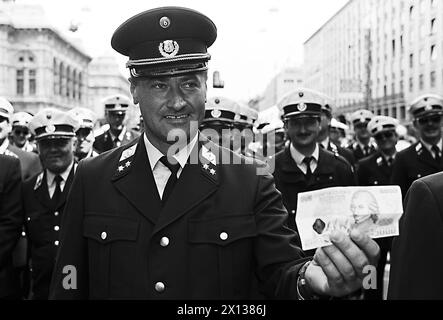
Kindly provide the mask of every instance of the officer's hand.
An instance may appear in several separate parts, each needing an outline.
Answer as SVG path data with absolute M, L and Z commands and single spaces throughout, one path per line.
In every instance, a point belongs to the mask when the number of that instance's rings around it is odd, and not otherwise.
M 316 294 L 340 297 L 350 294 L 361 288 L 363 279 L 367 274 L 362 273 L 365 266 L 370 265 L 376 267 L 379 257 L 380 249 L 377 243 L 369 237 L 356 230 L 352 230 L 350 237 L 342 232 L 333 232 L 331 235 L 332 246 L 317 249 L 313 260 L 306 270 L 305 276 L 307 283 Z

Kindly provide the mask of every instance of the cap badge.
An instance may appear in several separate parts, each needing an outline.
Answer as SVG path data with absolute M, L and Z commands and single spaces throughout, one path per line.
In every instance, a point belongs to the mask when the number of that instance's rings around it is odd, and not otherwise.
M 307 105 L 304 103 L 300 103 L 297 108 L 300 112 L 303 112 L 307 110 Z
M 169 27 L 171 22 L 170 23 L 170 19 L 168 17 L 164 16 L 165 17 L 162 17 L 159 21 L 160 26 L 165 29 Z
M 168 58 L 173 57 L 177 54 L 179 50 L 179 46 L 177 42 L 172 40 L 165 40 L 159 44 L 159 48 L 160 54 L 164 57 Z
M 299 97 L 303 97 L 304 95 L 304 93 L 303 92 L 299 92 Z
M 220 118 L 221 116 L 221 111 L 217 109 L 215 109 L 211 111 L 211 113 L 212 117 L 216 118 Z
M 426 105 L 425 107 L 425 111 L 429 111 L 433 110 L 433 109 L 432 105 Z
M 239 121 L 241 118 L 242 117 L 238 114 L 236 114 L 234 118 L 235 121 Z
M 45 131 L 48 133 L 54 133 L 56 131 L 56 127 L 52 124 L 46 126 Z

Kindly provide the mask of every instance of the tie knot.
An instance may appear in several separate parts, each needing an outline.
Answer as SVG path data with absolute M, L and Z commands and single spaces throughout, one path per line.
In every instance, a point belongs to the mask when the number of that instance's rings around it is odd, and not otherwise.
M 176 175 L 178 171 L 180 168 L 180 164 L 178 162 L 174 164 L 171 164 L 166 156 L 164 156 L 160 158 L 160 162 L 168 168 L 171 172 L 171 173 Z
M 60 184 L 63 180 L 63 179 L 60 175 L 56 175 L 54 178 L 54 180 L 56 184 L 56 185 L 60 185 Z
M 311 163 L 311 162 L 313 159 L 313 157 L 306 157 L 303 159 L 303 163 L 304 163 L 309 167 Z

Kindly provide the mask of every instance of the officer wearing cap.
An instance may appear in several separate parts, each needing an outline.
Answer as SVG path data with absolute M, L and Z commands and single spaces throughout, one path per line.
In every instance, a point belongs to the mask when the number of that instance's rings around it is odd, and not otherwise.
M 357 162 L 361 159 L 371 155 L 376 152 L 376 145 L 371 141 L 371 137 L 367 129 L 367 126 L 374 116 L 373 113 L 367 110 L 358 110 L 351 115 L 351 122 L 353 126 L 355 135 L 355 142 L 348 147 L 353 153 L 354 157 Z
M 347 145 L 346 140 L 346 131 L 350 128 L 345 124 L 341 122 L 334 118 L 332 118 L 331 121 L 329 132 L 329 137 L 332 143 L 333 143 L 337 146 L 343 147 Z
M 324 269 L 326 257 L 308 265 L 295 245 L 296 234 L 285 227 L 286 213 L 271 176 L 267 172 L 258 176 L 256 164 L 224 164 L 220 159 L 240 159 L 238 155 L 209 141 L 197 130 L 205 115 L 208 49 L 216 39 L 216 27 L 209 18 L 194 10 L 176 7 L 163 7 L 146 11 L 127 20 L 114 33 L 111 44 L 119 52 L 129 56 L 128 66 L 131 74 L 131 90 L 135 104 L 139 104 L 145 125 L 144 135 L 132 143 L 96 157 L 81 161 L 66 208 L 60 247 L 52 283 L 52 299 L 246 299 L 253 296 L 251 279 L 257 275 L 262 293 L 269 297 L 311 297 L 315 294 L 345 295 L 361 286 L 361 280 L 344 278 L 345 287 L 328 284 Z M 348 254 L 354 251 L 349 263 L 361 272 L 356 261 L 373 261 L 378 251 L 377 244 L 363 235 L 364 241 L 354 234 L 354 243 L 345 234 L 337 247 L 333 246 L 327 250 L 339 267 L 332 269 L 340 279 L 344 266 L 338 260 L 338 251 Z M 63 269 L 67 265 L 76 266 L 77 283 L 76 290 L 65 290 Z M 211 116 L 216 119 L 224 117 L 222 110 Z
M 317 142 L 320 131 L 321 113 L 323 98 L 321 94 L 313 90 L 302 88 L 298 88 L 286 96 L 279 102 L 279 106 L 290 143 L 284 150 L 275 156 L 275 170 L 274 174 L 277 188 L 281 191 L 286 209 L 289 211 L 289 226 L 296 231 L 295 218 L 298 193 L 310 191 L 337 186 L 350 186 L 355 185 L 356 181 L 352 167 L 349 162 L 339 155 L 321 148 Z
M 0 155 L 0 249 L 0 300 L 17 300 L 21 298 L 21 293 L 19 271 L 13 266 L 13 250 L 17 243 L 20 236 L 23 219 L 22 201 L 21 194 L 21 182 L 20 163 L 18 159 L 10 156 Z
M 398 121 L 392 117 L 384 116 L 375 116 L 368 124 L 368 130 L 370 134 L 375 140 L 378 147 L 378 151 L 370 156 L 360 160 L 358 166 L 357 175 L 360 186 L 367 186 L 390 185 L 390 181 L 393 169 L 393 164 L 397 153 L 396 146 L 398 139 L 396 131 L 398 125 Z M 377 268 L 377 289 L 365 291 L 365 298 L 373 300 L 383 300 L 383 295 L 384 273 L 388 252 L 390 252 L 392 242 L 392 238 L 375 239 L 381 248 L 380 259 Z
M 31 138 L 31 134 L 29 128 L 29 124 L 33 116 L 26 112 L 18 112 L 11 115 L 12 131 L 11 136 L 12 144 L 26 152 L 32 152 L 36 153 L 37 151 L 36 146 L 30 143 L 29 139 Z
M 401 186 L 403 198 L 414 180 L 439 172 L 443 170 L 442 153 L 442 126 L 443 104 L 443 97 L 432 94 L 427 94 L 417 98 L 411 103 L 409 111 L 413 120 L 413 124 L 420 137 L 419 141 L 408 148 L 398 153 L 393 170 L 391 183 Z
M 240 133 L 240 144 L 236 151 L 241 154 L 250 157 L 256 157 L 254 153 L 251 148 L 254 141 L 255 136 L 253 131 L 254 125 L 258 118 L 258 112 L 255 110 L 243 104 L 239 104 L 239 114 L 234 121 L 234 131 Z M 238 141 L 234 143 L 238 145 Z
M 238 116 L 237 112 L 239 108 L 237 102 L 225 97 L 218 96 L 207 99 L 204 118 L 200 125 L 200 129 L 203 134 L 219 145 L 229 149 L 232 147 L 232 130 L 234 127 L 234 119 Z
M 70 110 L 68 113 L 75 117 L 77 117 L 80 124 L 78 129 L 76 132 L 76 136 L 74 153 L 75 159 L 77 162 L 85 158 L 97 156 L 99 154 L 93 149 L 93 145 L 95 140 L 93 129 L 97 118 L 93 111 L 86 108 L 78 107 Z
M 41 166 L 39 158 L 36 154 L 24 151 L 17 147 L 13 145 L 9 142 L 8 136 L 11 130 L 11 117 L 13 116 L 14 110 L 13 106 L 4 98 L 0 97 L 0 154 L 11 156 L 19 158 L 21 166 L 22 174 L 22 179 L 25 180 L 37 173 L 41 171 Z
M 333 103 L 332 98 L 324 95 L 324 102 L 321 109 L 321 128 L 318 137 L 318 142 L 321 148 L 323 148 L 331 152 L 339 155 L 346 159 L 353 167 L 355 163 L 355 159 L 353 154 L 350 150 L 343 148 L 331 141 L 330 137 L 331 119 L 332 121 Z
M 123 95 L 116 94 L 118 95 L 113 95 L 104 99 L 103 103 L 105 107 L 105 113 L 106 119 L 109 125 L 109 129 L 95 138 L 95 141 L 93 145 L 95 150 L 100 153 L 125 145 L 134 140 L 134 139 L 140 135 L 134 130 L 128 128 L 124 123 L 125 117 L 130 104 L 130 98 Z
M 32 291 L 34 299 L 47 299 L 56 254 L 60 241 L 59 236 L 60 232 L 62 215 L 68 193 L 73 180 L 76 167 L 73 153 L 75 134 L 79 126 L 79 122 L 77 118 L 68 113 L 51 108 L 46 108 L 37 113 L 30 122 L 30 128 L 36 139 L 40 157 L 44 170 L 23 183 L 23 194 L 25 214 L 25 225 L 28 237 L 30 258 L 32 269 Z

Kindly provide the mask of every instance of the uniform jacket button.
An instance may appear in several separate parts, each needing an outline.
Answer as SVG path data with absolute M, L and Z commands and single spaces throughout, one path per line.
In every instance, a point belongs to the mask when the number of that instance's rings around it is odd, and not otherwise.
M 160 293 L 164 292 L 165 288 L 165 284 L 162 282 L 157 282 L 155 285 L 155 290 L 159 293 Z
M 30 221 L 32 219 L 29 217 L 28 216 L 27 221 Z
M 58 216 L 59 214 L 59 212 L 54 212 L 54 216 Z
M 54 244 L 55 246 L 59 246 L 59 241 L 55 241 Z
M 23 238 L 24 237 L 26 236 L 26 232 L 23 231 L 21 234 Z
M 292 210 L 291 212 L 292 214 L 296 214 L 296 210 Z
M 223 242 L 224 241 L 228 239 L 228 234 L 226 232 L 222 232 L 221 234 L 220 232 L 220 238 Z
M 160 241 L 160 245 L 163 247 L 167 247 L 169 245 L 170 241 L 168 237 L 162 237 Z
M 59 231 L 60 227 L 58 226 L 54 226 L 54 230 L 57 231 Z
M 101 239 L 104 240 L 107 238 L 107 233 L 106 232 L 102 232 L 101 235 Z

